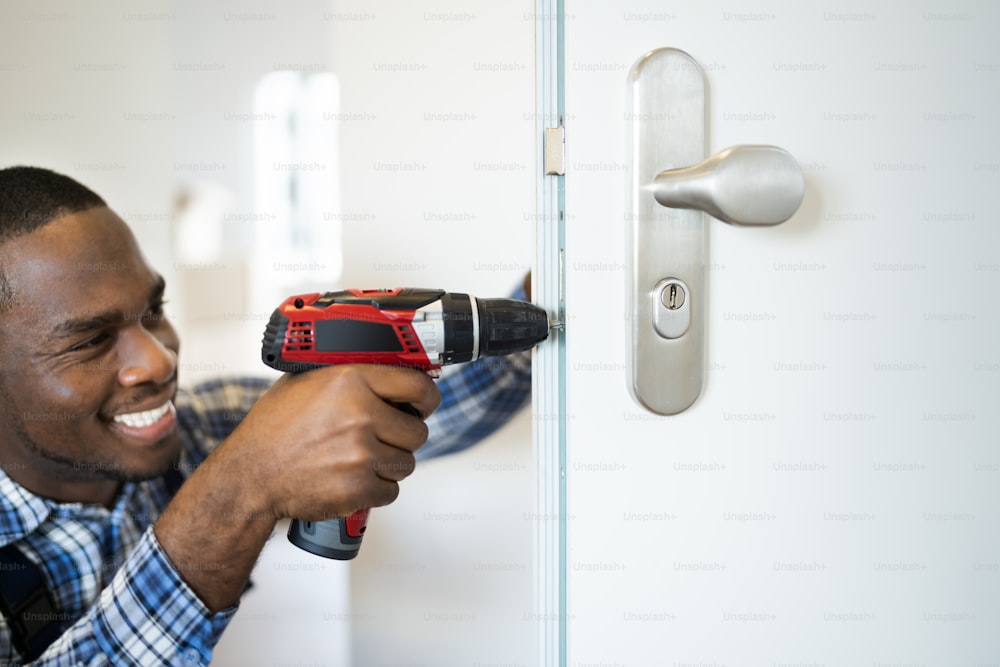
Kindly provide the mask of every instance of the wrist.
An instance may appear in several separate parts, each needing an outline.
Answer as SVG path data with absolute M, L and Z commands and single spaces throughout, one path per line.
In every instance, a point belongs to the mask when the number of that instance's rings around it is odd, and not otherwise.
M 258 457 L 249 454 L 238 446 L 239 435 L 238 430 L 219 446 L 192 475 L 189 482 L 208 491 L 208 506 L 216 513 L 216 520 L 229 524 L 235 524 L 247 529 L 262 525 L 268 530 L 272 529 L 279 518 L 274 509 L 276 504 L 271 498 L 268 474 Z

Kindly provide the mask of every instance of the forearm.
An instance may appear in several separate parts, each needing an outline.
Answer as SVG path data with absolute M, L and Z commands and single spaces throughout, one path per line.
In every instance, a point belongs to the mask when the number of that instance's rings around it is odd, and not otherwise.
M 239 474 L 240 464 L 232 459 L 235 448 L 225 442 L 203 463 L 185 483 L 154 526 L 156 537 L 181 577 L 211 611 L 217 611 L 236 603 L 245 588 L 260 552 L 273 531 L 277 519 L 267 507 L 248 500 L 257 497 L 252 491 L 253 480 Z

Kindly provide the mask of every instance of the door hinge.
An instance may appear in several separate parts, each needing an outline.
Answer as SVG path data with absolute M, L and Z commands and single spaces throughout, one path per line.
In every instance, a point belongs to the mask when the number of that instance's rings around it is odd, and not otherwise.
M 544 143 L 544 175 L 564 175 L 565 137 L 565 127 L 561 126 L 554 128 L 545 128 Z

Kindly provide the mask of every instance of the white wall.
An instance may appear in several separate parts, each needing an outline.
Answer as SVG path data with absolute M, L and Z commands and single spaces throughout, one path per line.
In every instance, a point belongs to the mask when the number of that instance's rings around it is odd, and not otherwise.
M 175 98 L 175 78 L 171 69 L 175 51 L 174 23 L 140 18 L 146 11 L 133 13 L 128 2 L 109 2 L 85 8 L 71 2 L 9 2 L 0 7 L 0 68 L 3 84 L 3 102 L 0 106 L 0 160 L 4 165 L 33 164 L 71 173 L 113 203 L 143 237 L 150 257 L 158 265 L 170 269 L 168 225 L 174 177 L 172 140 L 177 124 Z M 149 3 L 150 12 L 169 6 L 165 3 Z
M 304 288 L 426 286 L 500 297 L 519 282 L 531 262 L 534 218 L 532 2 L 478 4 L 472 9 L 453 1 L 418 5 L 401 2 L 181 2 L 106 2 L 84 8 L 75 3 L 22 1 L 0 5 L 0 66 L 4 91 L 0 114 L 0 165 L 32 163 L 69 173 L 96 190 L 134 227 L 149 258 L 168 278 L 168 309 L 183 337 L 181 376 L 189 381 L 222 373 L 267 373 L 259 363 L 259 340 L 267 310 L 252 302 L 244 279 L 262 265 L 248 265 L 252 229 L 241 221 L 252 211 L 252 121 L 245 120 L 257 78 L 277 69 L 332 70 L 342 79 L 341 117 L 344 274 Z M 465 664 L 496 661 L 528 665 L 533 652 L 531 561 L 530 427 L 526 413 L 475 451 L 426 464 L 405 484 L 399 503 L 374 513 L 361 557 L 349 565 L 316 560 L 288 546 L 281 530 L 266 549 L 254 577 L 257 584 L 217 651 L 217 665 L 345 664 L 345 645 L 353 643 L 353 664 Z M 214 260 L 192 262 L 171 252 L 177 199 L 194 183 L 210 183 L 231 195 L 231 214 L 221 227 L 226 249 Z M 474 518 L 454 522 L 438 518 L 456 510 Z M 340 598 L 349 581 L 353 600 Z

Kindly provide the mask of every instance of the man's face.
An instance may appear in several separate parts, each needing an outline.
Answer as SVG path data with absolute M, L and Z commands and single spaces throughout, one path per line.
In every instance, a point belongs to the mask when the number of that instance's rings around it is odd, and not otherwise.
M 9 475 L 34 492 L 63 500 L 85 500 L 97 487 L 107 491 L 109 480 L 143 479 L 161 474 L 171 466 L 180 449 L 172 400 L 176 389 L 178 339 L 163 313 L 163 279 L 146 264 L 127 225 L 110 208 L 98 207 L 58 218 L 33 232 L 0 245 L 0 263 L 9 283 L 14 305 L 0 315 L 0 456 Z

